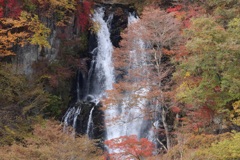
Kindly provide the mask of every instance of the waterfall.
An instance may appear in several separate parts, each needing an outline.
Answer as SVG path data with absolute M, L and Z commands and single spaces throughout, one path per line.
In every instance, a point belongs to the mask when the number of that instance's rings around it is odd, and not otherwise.
M 129 35 L 135 35 L 135 37 L 128 37 L 132 40 L 128 41 L 128 47 L 131 46 L 130 50 L 128 52 L 129 62 L 124 71 L 128 74 L 124 76 L 126 77 L 123 81 L 129 82 L 132 89 L 125 91 L 121 104 L 109 105 L 105 112 L 106 135 L 105 140 L 110 140 L 127 136 L 137 136 L 137 139 L 146 138 L 157 146 L 156 137 L 157 139 L 156 128 L 157 130 L 159 125 L 158 123 L 159 121 L 158 116 L 154 115 L 158 109 L 156 105 L 152 105 L 146 97 L 149 93 L 151 85 L 149 81 L 149 65 L 151 60 L 147 51 L 148 45 L 140 38 L 142 33 L 135 29 L 133 24 L 140 20 L 138 17 L 134 16 L 134 14 L 129 14 L 128 21 L 128 31 Z M 119 154 L 126 152 L 130 152 L 119 148 L 110 148 L 106 146 L 107 149 L 110 154 Z M 123 139 L 113 140 L 112 142 L 121 143 Z M 130 159 L 127 155 L 118 159 Z M 148 114 L 152 114 L 151 120 Z M 143 30 L 145 28 L 140 28 Z M 148 117 L 148 119 L 145 118 Z
M 64 124 L 64 132 L 68 132 L 68 131 L 67 127 L 71 125 L 69 124 L 72 124 L 72 127 L 75 128 L 76 126 L 76 122 L 77 118 L 81 111 L 81 109 L 79 106 L 77 109 L 74 107 L 70 108 L 69 108 L 65 114 L 63 118 Z
M 95 107 L 93 107 L 90 112 L 87 126 L 87 130 L 86 134 L 90 137 L 88 138 L 92 138 L 92 136 L 93 132 L 92 134 L 93 128 L 93 122 L 92 115 L 94 108 Z
M 92 59 L 86 82 L 84 81 L 85 75 L 78 71 L 76 81 L 76 102 L 72 108 L 71 106 L 63 117 L 64 125 L 65 130 L 67 126 L 72 126 L 73 128 L 77 128 L 78 116 L 81 116 L 80 111 L 89 111 L 87 124 L 83 119 L 81 124 L 85 131 L 81 131 L 87 134 L 91 139 L 93 135 L 93 115 L 94 107 L 86 109 L 87 108 L 83 109 L 86 102 L 87 103 L 94 103 L 97 105 L 101 98 L 105 97 L 105 90 L 109 90 L 112 89 L 112 85 L 114 81 L 114 76 L 112 60 L 112 55 L 113 47 L 112 43 L 110 39 L 110 34 L 109 29 L 111 25 L 111 22 L 113 18 L 113 15 L 109 15 L 108 19 L 105 22 L 104 17 L 104 8 L 96 8 L 92 17 L 92 21 L 96 24 L 97 28 L 96 38 L 97 42 L 97 47 L 93 49 L 90 53 L 92 54 Z M 80 84 L 80 75 L 83 76 L 83 80 L 84 84 Z M 84 104 L 81 103 L 84 102 Z
M 147 108 L 155 108 L 150 105 L 147 99 L 145 98 L 150 90 L 147 82 L 148 76 L 148 66 L 149 58 L 147 53 L 145 50 L 148 46 L 139 37 L 133 38 L 132 44 L 134 44 L 129 53 L 129 63 L 126 67 L 128 75 L 128 81 L 132 83 L 133 91 L 126 91 L 121 103 L 116 105 L 111 105 L 104 111 L 105 133 L 105 140 L 109 140 L 123 136 L 135 135 L 139 138 L 147 138 L 154 143 L 156 135 L 154 131 L 158 126 L 158 119 L 148 120 L 145 119 L 145 112 Z M 96 104 L 105 97 L 107 97 L 106 90 L 111 90 L 115 81 L 114 69 L 112 59 L 113 46 L 110 37 L 110 32 L 113 15 L 108 16 L 107 20 L 104 20 L 104 8 L 96 8 L 91 20 L 98 26 L 96 35 L 97 47 L 90 52 L 92 55 L 92 59 L 85 86 L 86 87 L 84 91 L 86 91 L 83 95 L 83 99 L 77 98 L 78 101 L 94 102 Z M 76 129 L 78 116 L 84 119 L 81 114 L 81 111 L 84 112 L 84 105 L 76 105 L 75 103 L 74 107 L 70 108 L 65 115 L 64 120 L 64 124 L 74 126 Z M 87 134 L 89 138 L 93 138 L 93 127 L 95 127 L 93 116 L 97 109 L 93 106 L 86 108 L 87 113 L 83 113 L 88 116 L 82 125 L 86 126 L 83 133 Z M 135 15 L 129 13 L 128 22 L 129 26 L 139 20 Z M 77 97 L 80 95 L 79 90 L 80 92 L 79 78 L 77 78 Z M 133 89 L 140 85 L 143 81 L 147 81 L 138 91 Z M 139 69 L 137 74 L 143 75 L 145 76 L 135 77 L 133 70 Z M 117 152 L 112 150 L 108 147 L 108 152 Z M 137 102 L 131 105 L 133 99 Z M 152 127 L 154 123 L 156 127 Z M 137 32 L 137 31 L 133 29 L 131 30 Z
M 74 114 L 73 125 L 74 130 L 76 127 L 76 123 L 78 115 L 81 113 L 81 108 L 79 106 Z
M 93 74 L 91 78 L 92 80 L 91 84 L 92 83 L 93 85 L 89 94 L 90 94 L 94 95 L 97 99 L 99 99 L 104 96 L 105 90 L 109 90 L 112 89 L 112 85 L 114 81 L 114 77 L 112 61 L 112 54 L 113 48 L 112 43 L 110 39 L 110 34 L 108 26 L 112 19 L 112 15 L 110 15 L 107 21 L 104 21 L 104 10 L 103 8 L 99 8 L 95 10 L 92 20 L 97 24 L 98 24 L 99 28 L 97 32 L 97 39 L 98 45 L 97 50 L 97 54 L 95 58 L 96 60 L 95 71 L 94 69 L 95 74 Z
M 141 90 L 128 92 L 123 100 L 122 104 L 119 104 L 121 109 L 117 106 L 112 106 L 105 111 L 105 117 L 107 125 L 106 130 L 106 140 L 117 138 L 121 136 L 137 135 L 138 138 L 145 137 L 141 135 L 145 127 L 144 112 L 143 112 L 147 102 L 143 97 L 147 94 L 148 90 L 145 86 Z M 132 48 L 129 54 L 130 59 L 130 63 L 127 70 L 133 70 L 137 68 L 141 69 L 142 74 L 146 74 L 146 70 L 143 68 L 147 65 L 146 61 L 147 57 L 144 51 L 145 45 L 141 39 L 136 39 L 132 42 L 136 44 L 136 48 Z M 133 86 L 143 79 L 135 78 L 130 71 L 128 76 Z M 129 14 L 128 21 L 129 25 L 138 21 L 138 18 L 133 15 L 134 14 Z M 129 105 L 134 97 L 140 97 L 136 100 L 137 102 L 132 106 Z

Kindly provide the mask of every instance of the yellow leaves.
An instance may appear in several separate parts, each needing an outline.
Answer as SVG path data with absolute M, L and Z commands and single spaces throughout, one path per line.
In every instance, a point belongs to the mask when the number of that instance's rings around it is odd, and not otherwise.
M 240 113 L 240 109 L 239 111 L 240 107 L 240 100 L 235 102 L 232 104 L 232 105 L 234 109 L 235 110 L 239 110 L 236 112 Z
M 20 31 L 21 30 L 27 26 L 27 24 L 26 20 L 22 19 L 17 20 L 9 18 L 2 18 L 0 24 L 1 28 L 0 33 L 0 57 L 15 55 L 15 54 L 11 49 L 12 47 L 18 43 L 21 45 L 25 44 L 25 38 L 29 36 L 28 32 Z
M 76 4 L 77 3 L 73 0 L 49 0 L 50 5 L 54 7 L 64 7 L 66 9 L 70 9 L 75 10 L 75 7 L 74 7 Z
M 71 19 L 71 17 L 76 9 L 76 5 L 77 5 L 75 0 L 37 0 L 37 2 L 35 2 L 39 5 L 40 11 L 41 13 L 42 11 L 42 16 L 48 17 L 49 18 L 53 18 L 53 16 L 55 21 L 56 19 L 56 25 L 59 26 L 64 26 L 69 23 L 70 23 Z
M 190 76 L 191 75 L 190 72 L 186 72 L 185 74 L 185 78 Z
M 34 33 L 32 37 L 29 38 L 31 44 L 47 47 L 50 47 L 50 45 L 48 41 L 47 42 L 47 38 L 50 33 L 50 29 L 45 26 L 45 25 L 40 22 L 38 16 L 36 15 L 35 14 L 33 18 L 32 16 L 30 23 L 29 24 L 29 30 L 33 33 Z
M 176 94 L 175 92 L 176 98 L 180 101 L 189 103 L 193 103 L 196 99 L 195 98 L 197 91 L 198 93 L 198 88 L 200 85 L 202 81 L 202 78 L 200 77 L 193 77 L 195 76 L 191 75 L 191 72 L 187 71 L 186 72 L 182 72 L 183 76 L 180 78 L 178 77 L 179 84 L 177 88 L 176 89 Z
M 97 22 L 92 21 L 91 23 L 92 23 L 91 27 L 88 29 L 93 33 L 97 33 L 101 28 L 100 24 Z
M 216 143 L 213 143 L 211 147 L 206 148 L 202 150 L 198 151 L 195 158 L 202 160 L 208 159 L 215 160 L 228 160 L 239 159 L 240 157 L 240 144 L 239 146 L 240 138 L 240 134 L 238 133 L 234 133 L 233 132 L 232 137 L 224 139 Z
M 50 47 L 49 42 L 48 44 L 47 38 L 50 32 L 50 28 L 49 30 L 44 24 L 42 24 L 36 15 L 32 16 L 26 12 L 22 12 L 20 17 L 17 19 L 6 18 L 2 18 L 0 24 L 1 29 L 0 32 L 0 57 L 10 56 L 15 55 L 14 50 L 13 52 L 12 47 L 15 45 L 19 45 L 22 47 L 29 42 L 32 44 L 41 46 Z
M 176 92 L 177 90 L 177 95 L 175 96 L 179 99 L 182 99 L 188 97 L 187 94 L 190 90 L 189 85 L 185 82 L 184 82 L 177 88 Z
M 236 101 L 232 104 L 234 110 L 233 111 L 230 115 L 231 120 L 234 124 L 239 125 L 240 125 L 240 100 Z

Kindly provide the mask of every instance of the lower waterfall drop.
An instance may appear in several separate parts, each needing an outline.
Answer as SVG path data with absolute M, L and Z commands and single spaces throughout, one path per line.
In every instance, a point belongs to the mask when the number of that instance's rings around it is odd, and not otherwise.
M 92 114 L 93 114 L 94 107 L 93 107 L 90 112 L 88 121 L 87 125 L 87 129 L 86 133 L 90 139 L 91 137 L 92 139 L 93 133 L 92 133 L 94 125 L 93 124 Z
M 144 115 L 143 111 L 146 104 L 146 100 L 144 99 L 140 99 L 136 101 L 140 101 L 134 106 L 129 106 L 128 103 L 130 103 L 132 96 L 139 95 L 143 97 L 148 92 L 148 88 L 142 88 L 142 89 L 136 92 L 132 91 L 126 94 L 122 101 L 122 103 L 118 105 L 122 106 L 121 107 L 120 111 L 118 106 L 111 106 L 105 111 L 106 129 L 106 140 L 109 140 L 123 136 L 126 136 L 135 135 L 139 138 L 146 137 L 146 136 L 141 135 L 142 129 L 143 128 L 145 124 Z M 142 39 L 136 39 L 135 38 L 134 43 L 136 43 L 138 48 L 140 48 L 141 52 L 138 52 L 136 48 L 132 48 L 129 54 L 130 54 L 130 64 L 128 64 L 127 68 L 129 69 L 133 69 L 139 67 L 144 67 L 146 64 L 146 59 L 147 57 L 145 52 L 144 51 L 145 46 L 144 45 L 143 41 L 140 40 Z M 137 19 L 133 14 L 129 14 L 128 21 L 129 25 L 138 21 L 138 17 Z M 130 85 L 134 85 L 138 80 L 134 76 L 128 75 L 133 83 Z M 145 72 L 144 68 L 141 72 Z
M 127 90 L 122 91 L 121 96 L 123 96 L 121 100 L 116 100 L 121 102 L 117 104 L 110 104 L 105 111 L 105 115 L 106 135 L 105 139 L 107 144 L 106 148 L 110 154 L 124 154 L 124 152 L 128 152 L 122 147 L 118 148 L 114 148 L 108 147 L 108 144 L 114 143 L 116 147 L 119 146 L 126 141 L 125 143 L 128 143 L 126 139 L 136 137 L 136 140 L 147 139 L 147 141 L 157 147 L 157 135 L 155 131 L 158 127 L 158 123 L 159 121 L 158 117 L 154 115 L 158 109 L 153 105 L 149 101 L 146 97 L 148 96 L 151 85 L 149 81 L 149 62 L 151 61 L 149 55 L 147 51 L 147 44 L 140 38 L 142 33 L 135 29 L 134 23 L 140 20 L 135 15 L 130 13 L 128 19 L 128 28 L 127 33 L 131 32 L 131 35 L 135 35 L 137 37 L 129 37 L 131 41 L 126 41 L 128 44 L 128 63 L 124 68 L 125 69 L 123 83 L 126 82 L 128 83 L 124 85 L 129 85 Z M 120 160 L 129 159 L 128 155 L 118 159 Z M 125 34 L 123 38 L 128 38 Z M 148 117 L 150 113 L 151 114 L 151 118 Z M 123 52 L 127 52 L 127 51 L 123 50 Z M 126 56 L 126 54 L 122 56 Z

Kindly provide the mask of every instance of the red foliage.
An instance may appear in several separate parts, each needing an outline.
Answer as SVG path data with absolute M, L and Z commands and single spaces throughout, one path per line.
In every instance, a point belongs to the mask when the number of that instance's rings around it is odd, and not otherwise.
M 3 18 L 4 16 L 4 7 L 5 5 L 4 0 L 0 0 L 0 18 Z
M 204 106 L 199 109 L 194 111 L 191 111 L 188 113 L 188 117 L 189 116 L 191 120 L 190 123 L 192 127 L 192 129 L 196 131 L 203 127 L 208 126 L 212 121 L 214 113 L 215 112 L 208 107 L 206 106 Z
M 215 86 L 214 91 L 217 92 L 221 92 L 221 87 L 219 86 Z
M 79 28 L 80 26 L 81 30 L 81 31 L 85 31 L 87 28 L 89 24 L 89 18 L 91 13 L 92 5 L 93 5 L 92 2 L 86 1 L 84 1 L 81 6 L 78 6 L 77 9 L 78 10 L 77 15 L 77 24 Z
M 169 12 L 174 12 L 178 11 L 182 9 L 182 5 L 177 5 L 173 7 L 167 9 L 166 12 L 171 13 Z
M 43 82 L 47 85 L 51 86 L 51 87 L 55 88 L 59 87 L 59 85 L 65 81 L 69 79 L 70 79 L 73 74 L 72 70 L 68 67 L 63 66 L 55 64 L 56 65 L 50 65 L 49 61 L 47 60 L 39 60 L 33 64 L 33 68 L 35 69 L 35 75 L 42 78 Z
M 176 106 L 172 106 L 171 108 L 172 112 L 177 113 L 178 113 L 182 110 L 180 108 Z
M 72 71 L 68 68 L 61 66 L 57 66 L 53 69 L 56 70 L 52 73 L 49 73 L 50 77 L 50 82 L 49 80 L 50 86 L 51 86 L 55 88 L 57 88 L 58 87 L 60 82 L 64 80 L 69 79 L 72 75 Z
M 11 18 L 18 18 L 21 13 L 22 9 L 20 8 L 22 7 L 19 1 L 17 0 L 0 0 L 0 18 L 6 17 Z
M 135 158 L 140 157 L 144 157 L 151 156 L 154 149 L 154 145 L 148 139 L 144 138 L 138 139 L 136 135 L 132 135 L 130 136 L 124 136 L 117 138 L 105 141 L 105 143 L 109 148 L 113 150 L 117 150 L 117 153 L 113 153 L 109 155 L 111 158 L 115 159 L 119 159 L 119 157 L 123 157 L 127 160 L 128 159 L 132 159 L 131 156 L 134 156 Z
M 183 23 L 185 28 L 189 28 L 191 23 L 190 24 L 190 19 L 194 17 L 197 17 L 197 15 L 200 15 L 204 12 L 202 8 L 198 7 L 194 6 L 196 7 L 190 7 L 190 5 L 187 9 L 186 15 L 184 20 Z
M 49 81 L 51 87 L 56 88 L 59 86 L 59 83 L 57 75 L 51 75 Z
M 172 50 L 171 50 L 163 48 L 163 53 L 167 55 L 174 55 L 176 53 Z
M 182 40 L 181 44 L 177 47 L 176 46 L 177 50 L 176 48 L 173 53 L 174 55 L 174 60 L 178 62 L 186 59 L 186 58 L 189 54 L 189 52 L 186 47 L 184 43 L 185 43 L 185 40 Z
M 182 27 L 185 28 L 189 28 L 190 26 L 190 19 L 194 17 L 197 17 L 199 15 L 203 15 L 205 12 L 205 10 L 201 7 L 197 5 L 176 5 L 176 6 L 169 8 L 165 11 L 168 13 L 173 13 L 175 16 L 176 17 L 181 20 L 181 21 L 183 25 Z
M 3 18 L 4 12 L 3 13 L 3 8 L 1 6 L 0 11 L 0 18 Z

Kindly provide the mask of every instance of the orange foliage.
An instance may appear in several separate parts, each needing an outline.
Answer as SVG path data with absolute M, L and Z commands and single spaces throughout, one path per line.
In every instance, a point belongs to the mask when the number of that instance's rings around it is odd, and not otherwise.
M 0 29 L 1 27 L 0 34 L 0 57 L 10 56 L 11 55 L 15 55 L 15 54 L 12 50 L 13 46 L 17 44 L 22 46 L 26 44 L 27 40 L 27 37 L 28 39 L 30 35 L 29 32 L 22 31 L 23 29 L 28 27 L 29 25 L 29 24 L 26 20 L 22 19 L 17 20 L 9 18 L 2 18 L 0 21 Z
M 174 12 L 178 11 L 182 9 L 182 6 L 180 5 L 176 5 L 176 6 L 168 8 L 166 11 L 166 12 L 171 13 L 169 12 Z
M 134 158 L 144 157 L 151 156 L 154 150 L 154 145 L 148 139 L 144 138 L 138 139 L 136 135 L 133 135 L 129 136 L 124 136 L 117 138 L 105 141 L 105 143 L 107 146 L 113 150 L 117 150 L 118 153 L 111 153 L 109 156 L 113 159 L 114 159 L 118 160 L 120 157 L 124 157 L 126 160 Z
M 17 159 L 20 160 L 41 160 L 46 159 L 44 160 L 73 159 L 96 160 L 103 160 L 102 152 L 99 148 L 95 146 L 95 142 L 90 140 L 86 137 L 79 137 L 75 138 L 67 134 L 63 133 L 61 125 L 56 122 L 50 121 L 46 121 L 42 124 L 35 125 L 32 135 L 26 138 L 23 144 L 15 144 L 11 146 L 0 146 L 0 159 L 3 160 Z
M 172 55 L 176 53 L 172 50 L 167 49 L 163 48 L 163 53 L 166 55 Z
M 177 19 L 181 21 L 183 29 L 188 28 L 189 28 L 191 23 L 190 24 L 190 19 L 194 17 L 196 17 L 205 13 L 205 10 L 201 7 L 195 4 L 191 4 L 193 5 L 177 5 L 173 7 L 167 8 L 166 11 L 168 13 L 173 13 Z
M 173 111 L 171 112 L 178 113 L 182 110 L 180 108 L 176 106 L 173 106 L 169 108 Z
M 202 106 L 202 107 L 196 110 L 191 111 L 190 110 L 187 114 L 189 118 L 189 124 L 193 130 L 194 131 L 199 131 L 200 128 L 203 128 L 207 126 L 212 122 L 214 114 L 214 111 L 210 109 L 210 108 L 206 106 Z

